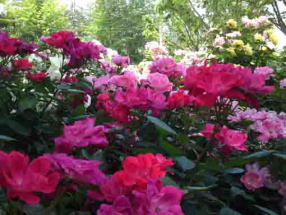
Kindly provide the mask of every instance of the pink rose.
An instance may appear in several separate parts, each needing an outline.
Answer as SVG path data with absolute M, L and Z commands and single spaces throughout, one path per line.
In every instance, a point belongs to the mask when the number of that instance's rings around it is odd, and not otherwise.
M 148 85 L 152 88 L 160 92 L 167 92 L 172 90 L 173 84 L 169 81 L 168 76 L 157 72 L 156 73 L 152 73 L 148 75 L 147 80 Z
M 267 181 L 267 177 L 268 179 L 270 176 L 268 168 L 265 167 L 260 169 L 258 162 L 253 164 L 247 164 L 246 167 L 247 172 L 240 178 L 240 180 L 248 190 L 254 191 L 257 189 L 264 187 Z

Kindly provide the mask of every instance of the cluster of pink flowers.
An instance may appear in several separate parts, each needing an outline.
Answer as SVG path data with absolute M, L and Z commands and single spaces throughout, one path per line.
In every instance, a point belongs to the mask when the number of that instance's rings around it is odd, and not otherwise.
M 110 95 L 105 93 L 98 95 L 97 107 L 104 107 L 107 112 L 115 119 L 123 123 L 127 123 L 131 120 L 130 111 L 132 109 L 138 109 L 143 111 L 152 110 L 154 115 L 159 115 L 161 110 L 165 109 L 167 106 L 166 100 L 166 96 L 162 93 L 152 89 L 148 87 L 142 87 L 134 89 L 129 89 L 125 91 L 117 90 L 113 100 L 111 99 Z
M 269 169 L 266 167 L 261 168 L 259 164 L 256 162 L 251 164 L 249 163 L 245 166 L 246 171 L 240 179 L 241 183 L 249 190 L 252 191 L 256 191 L 256 190 L 264 187 L 268 188 L 272 190 L 275 190 L 281 195 L 285 198 L 286 196 L 286 181 L 278 180 L 274 178 L 270 173 Z
M 100 55 L 101 53 L 105 53 L 106 49 L 102 45 L 98 45 L 92 42 L 83 42 L 78 38 L 77 38 L 73 32 L 65 31 L 54 32 L 51 36 L 45 36 L 41 37 L 42 41 L 58 49 L 62 49 L 64 55 L 68 56 L 70 59 L 69 65 L 73 66 L 77 66 L 81 64 L 84 60 L 98 60 L 101 58 Z
M 54 154 L 46 154 L 45 157 L 51 161 L 52 167 L 55 171 L 60 172 L 64 178 L 70 179 L 80 183 L 92 185 L 98 185 L 104 182 L 106 178 L 105 174 L 99 169 L 100 163 L 100 162 L 95 160 L 91 160 L 77 159 L 73 157 L 63 153 L 56 153 Z
M 38 46 L 32 43 L 28 43 L 19 38 L 10 38 L 8 34 L 1 32 L 0 33 L 0 55 L 1 57 L 17 55 L 18 54 L 21 56 L 26 56 L 24 55 L 35 53 L 35 51 L 38 47 Z
M 230 38 L 234 38 L 239 37 L 241 36 L 241 32 L 237 31 L 236 31 L 226 34 L 226 37 Z
M 217 47 L 222 47 L 226 42 L 225 38 L 220 36 L 217 36 L 214 41 L 214 46 Z
M 29 61 L 30 60 L 24 58 L 24 59 L 13 60 L 12 63 L 13 67 L 17 70 L 20 71 L 20 70 L 24 71 L 29 70 L 32 68 L 33 64 L 33 63 Z
M 178 64 L 171 58 L 163 57 L 165 58 L 160 58 L 155 60 L 150 66 L 150 68 L 149 68 L 152 73 L 161 73 L 166 75 L 170 78 L 177 78 L 182 76 L 183 75 L 184 75 L 185 70 L 185 66 L 180 64 Z
M 50 161 L 46 157 L 42 156 L 35 159 L 31 162 L 29 162 L 29 157 L 19 152 L 15 151 L 8 153 L 0 151 L 0 159 L 1 163 L 0 170 L 0 186 L 7 189 L 7 198 L 18 198 L 29 204 L 38 204 L 40 200 L 36 193 L 40 193 L 49 194 L 55 192 L 58 183 L 60 178 L 60 173 L 52 169 Z
M 150 52 L 152 59 L 155 59 L 166 56 L 168 55 L 168 51 L 166 47 L 163 45 L 162 45 L 155 41 L 150 42 L 146 43 L 145 48 L 147 50 Z
M 212 141 L 213 144 L 218 145 L 222 145 L 221 149 L 224 154 L 226 155 L 230 154 L 233 150 L 246 151 L 248 151 L 248 147 L 245 144 L 248 135 L 243 132 L 227 128 L 226 126 L 216 128 L 215 125 L 211 124 L 206 124 L 204 130 L 201 131 L 201 134 Z
M 180 49 L 175 51 L 175 55 L 179 57 L 181 60 L 178 62 L 182 65 L 188 66 L 197 65 L 204 65 L 205 61 L 211 59 L 215 58 L 215 56 L 214 55 L 210 55 L 204 51 L 199 51 L 181 50 Z
M 272 92 L 275 88 L 272 86 L 267 86 L 265 82 L 266 78 L 264 74 L 254 73 L 250 68 L 238 67 L 233 64 L 219 64 L 215 63 L 211 65 L 197 66 L 192 66 L 188 68 L 186 74 L 185 78 L 183 82 L 185 86 L 189 91 L 189 95 L 194 97 L 195 104 L 199 106 L 212 106 L 216 104 L 218 98 L 225 98 L 242 100 L 254 106 L 259 106 L 259 102 L 256 98 L 255 94 L 259 93 L 264 94 Z
M 119 214 L 126 215 L 164 214 L 169 215 L 182 215 L 183 213 L 180 204 L 183 194 L 181 190 L 172 186 L 164 186 L 160 180 L 165 176 L 167 168 L 173 165 L 173 161 L 159 154 L 153 155 L 155 154 L 141 154 L 137 156 L 128 156 L 123 162 L 123 169 L 115 173 L 100 185 L 99 191 L 90 191 L 89 196 L 99 200 L 105 200 L 112 203 L 111 205 L 103 203 L 97 213 L 99 215 Z
M 28 72 L 27 74 L 27 78 L 35 82 L 41 82 L 47 77 L 47 73 L 45 72 L 38 72 L 34 73 Z
M 148 75 L 146 79 L 142 79 L 140 83 L 139 81 L 133 72 L 128 71 L 120 75 L 106 75 L 99 78 L 94 77 L 90 77 L 87 79 L 91 80 L 95 89 L 100 89 L 106 92 L 97 95 L 98 102 L 97 103 L 97 107 L 103 107 L 107 111 L 110 116 L 119 121 L 123 123 L 129 122 L 132 118 L 130 115 L 130 109 L 138 109 L 145 112 L 151 109 L 154 115 L 159 115 L 162 110 L 166 109 L 167 105 L 167 99 L 164 93 L 172 90 L 173 84 L 171 83 L 166 75 L 159 73 L 152 73 Z
M 105 126 L 101 125 L 97 126 L 93 125 L 95 124 L 95 119 L 93 118 L 85 118 L 87 119 L 76 121 L 74 124 L 70 125 L 65 125 L 64 128 L 63 136 L 55 138 L 56 150 L 58 152 L 63 152 L 67 153 L 71 152 L 74 147 L 86 147 L 92 145 L 99 147 L 103 147 L 107 145 L 108 144 L 108 140 L 106 134 L 108 130 Z
M 242 18 L 242 21 L 245 26 L 248 27 L 258 28 L 266 26 L 270 24 L 270 22 L 267 16 L 260 16 L 260 17 L 252 19 L 250 19 L 247 17 Z
M 273 72 L 274 72 L 272 68 L 265 66 L 267 67 L 259 67 L 254 70 L 254 73 L 257 74 L 263 75 L 265 78 L 265 80 L 269 80 L 272 75 L 273 77 Z
M 129 56 L 123 56 L 117 55 L 118 56 L 114 56 L 112 59 L 112 62 L 118 66 L 121 67 L 126 67 L 130 64 L 130 60 Z
M 177 109 L 185 107 L 192 105 L 193 105 L 194 99 L 194 97 L 190 96 L 189 96 L 187 91 L 179 90 L 177 91 L 172 91 L 169 96 L 168 99 L 168 107 L 171 109 Z
M 249 128 L 255 131 L 259 134 L 258 139 L 259 140 L 265 142 L 269 141 L 271 139 L 282 138 L 286 138 L 286 114 L 283 112 L 279 113 L 279 114 L 274 111 L 258 111 L 255 109 L 249 109 L 249 108 L 243 111 L 239 110 L 232 116 L 229 116 L 229 120 L 232 122 L 237 122 L 241 121 L 246 120 L 252 121 L 253 123 Z

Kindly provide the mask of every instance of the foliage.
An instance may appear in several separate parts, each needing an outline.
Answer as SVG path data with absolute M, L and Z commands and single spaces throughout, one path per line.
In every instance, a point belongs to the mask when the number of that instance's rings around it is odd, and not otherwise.
M 91 14 L 91 20 L 89 25 L 87 31 L 90 37 L 96 38 L 102 42 L 105 45 L 120 51 L 122 55 L 129 55 L 133 57 L 132 59 L 136 62 L 142 59 L 144 45 L 146 41 L 143 35 L 144 27 L 144 17 L 148 14 L 153 12 L 150 5 L 152 1 L 142 1 L 104 0 L 96 1 L 94 8 Z M 121 38 L 120 40 L 117 38 Z
M 9 25 L 7 27 L 6 31 L 10 32 L 13 36 L 19 36 L 29 41 L 37 41 L 40 36 L 49 34 L 65 28 L 67 25 L 67 20 L 65 16 L 65 9 L 59 5 L 59 0 L 47 0 L 43 1 L 35 0 L 23 0 L 15 2 L 13 1 L 7 4 L 7 18 L 5 19 L 11 20 Z
M 208 44 L 208 34 L 212 27 L 220 27 L 225 24 L 225 20 L 233 18 L 239 21 L 243 16 L 252 17 L 256 17 L 267 13 L 267 7 L 265 7 L 271 3 L 271 0 L 251 1 L 253 0 L 241 1 L 215 0 L 195 0 L 197 1 L 189 0 L 157 0 L 157 11 L 165 16 L 165 22 L 169 29 L 169 34 L 168 38 L 175 48 L 188 47 L 193 50 L 197 51 L 204 45 Z

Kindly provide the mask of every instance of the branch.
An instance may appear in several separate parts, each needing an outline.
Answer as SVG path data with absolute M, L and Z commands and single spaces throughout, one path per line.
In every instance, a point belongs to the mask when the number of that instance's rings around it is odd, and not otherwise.
M 275 24 L 285 35 L 286 33 L 286 24 L 283 19 L 281 15 L 277 1 L 278 0 L 274 0 L 272 4 L 272 5 L 275 15 L 277 22 L 273 24 Z M 282 0 L 285 1 L 286 1 L 286 0 Z
M 209 26 L 204 20 L 201 14 L 197 11 L 195 7 L 192 3 L 192 0 L 189 0 L 190 5 L 193 11 L 196 15 L 201 21 L 204 25 L 205 27 L 209 29 L 210 27 Z

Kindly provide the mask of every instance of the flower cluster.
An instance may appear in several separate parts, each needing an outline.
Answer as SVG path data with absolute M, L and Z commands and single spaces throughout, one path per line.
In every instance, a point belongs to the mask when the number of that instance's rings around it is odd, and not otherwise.
M 73 157 L 63 153 L 56 153 L 54 154 L 46 154 L 45 156 L 51 163 L 54 170 L 61 173 L 63 177 L 69 179 L 74 180 L 79 183 L 94 185 L 98 185 L 104 182 L 106 178 L 105 174 L 99 169 L 100 163 L 100 162 L 95 160 L 91 160 L 77 159 Z
M 260 16 L 260 17 L 252 19 L 250 19 L 247 17 L 243 17 L 242 20 L 243 24 L 247 27 L 257 28 L 264 27 L 270 25 L 270 22 L 267 16 Z
M 21 56 L 26 56 L 24 55 L 35 53 L 35 51 L 38 47 L 38 46 L 32 43 L 28 43 L 19 38 L 10 38 L 8 34 L 1 32 L 0 33 L 0 55 L 1 57 L 17 55 L 17 54 Z
M 19 71 L 22 70 L 22 71 L 31 70 L 31 69 L 33 65 L 33 63 L 29 61 L 30 60 L 24 58 L 24 59 L 13 60 L 12 63 L 13 67 L 17 70 Z
M 68 56 L 70 59 L 69 63 L 72 67 L 79 64 L 86 60 L 97 60 L 101 59 L 100 54 L 106 52 L 106 48 L 101 45 L 94 44 L 93 42 L 83 42 L 78 38 L 77 38 L 73 32 L 65 31 L 59 31 L 61 32 L 56 32 L 54 33 L 50 36 L 45 36 L 41 37 L 42 41 L 58 49 L 62 49 L 64 55 Z
M 160 154 L 142 154 L 135 157 L 131 156 L 127 157 L 123 162 L 123 169 L 115 173 L 102 184 L 101 183 L 99 191 L 90 191 L 88 195 L 99 200 L 105 200 L 112 203 L 112 205 L 106 204 L 102 204 L 97 214 L 99 215 L 118 214 L 126 215 L 161 214 L 178 215 L 183 214 L 180 204 L 183 194 L 181 190 L 172 186 L 164 186 L 160 180 L 165 176 L 167 168 L 173 165 L 172 160 L 166 158 Z
M 211 124 L 206 124 L 204 130 L 201 131 L 201 134 L 212 141 L 213 144 L 218 145 L 222 144 L 221 151 L 226 155 L 230 154 L 231 152 L 235 150 L 244 151 L 248 151 L 248 147 L 245 144 L 248 135 L 243 132 L 230 129 L 225 126 L 216 128 L 215 125 Z
M 86 118 L 86 119 L 78 121 L 71 125 L 65 125 L 64 129 L 63 136 L 55 138 L 56 150 L 58 152 L 63 152 L 67 153 L 71 152 L 74 147 L 86 147 L 92 145 L 94 145 L 98 147 L 103 147 L 107 145 L 108 143 L 107 137 L 106 136 L 106 132 L 109 130 L 104 126 L 102 125 L 98 126 L 94 126 L 95 122 L 95 118 Z
M 257 73 L 252 72 L 251 68 L 237 67 L 232 64 L 218 64 L 216 63 L 211 65 L 197 66 L 193 66 L 187 69 L 186 75 L 183 81 L 184 85 L 189 91 L 189 95 L 194 96 L 195 104 L 201 106 L 212 106 L 216 104 L 218 98 L 222 97 L 226 98 L 242 100 L 247 102 L 252 105 L 258 106 L 259 104 L 255 96 L 256 93 L 260 93 L 264 94 L 273 91 L 274 88 L 271 86 L 267 86 L 265 82 L 266 78 L 265 75 Z
M 250 19 L 246 17 L 242 18 L 241 23 L 233 19 L 229 20 L 226 24 L 226 28 L 221 29 L 221 31 L 217 31 L 218 29 L 212 31 L 209 33 L 216 32 L 218 33 L 214 35 L 213 41 L 214 40 L 213 44 L 214 50 L 213 54 L 220 56 L 222 55 L 228 59 L 228 62 L 238 63 L 242 63 L 242 65 L 248 65 L 253 60 L 262 53 L 267 54 L 267 56 L 272 55 L 275 49 L 278 44 L 278 37 L 274 29 L 271 25 L 271 23 L 266 16 L 261 16 L 261 17 Z M 264 63 L 259 65 L 265 65 Z M 234 59 L 230 61 L 230 59 Z M 256 59 L 256 63 L 258 62 Z
M 149 68 L 152 73 L 158 72 L 166 75 L 170 78 L 175 78 L 179 77 L 183 75 L 185 71 L 185 67 L 183 65 L 179 64 L 178 64 L 171 58 L 163 57 L 165 58 L 160 58 L 154 61 L 153 62 Z
M 255 109 L 249 109 L 249 108 L 243 111 L 239 110 L 235 112 L 234 116 L 229 116 L 229 120 L 232 122 L 239 122 L 245 120 L 251 121 L 254 123 L 248 127 L 253 130 L 259 134 L 258 139 L 259 140 L 263 142 L 267 142 L 271 139 L 284 138 L 286 138 L 286 114 L 283 112 L 279 113 L 279 114 L 274 111 L 258 111 Z
M 164 93 L 172 90 L 173 84 L 171 83 L 166 75 L 159 73 L 152 73 L 148 75 L 147 79 L 142 79 L 140 85 L 139 81 L 133 72 L 128 71 L 120 75 L 112 75 L 114 76 L 107 75 L 100 78 L 92 78 L 93 87 L 97 89 L 101 89 L 107 91 L 107 89 L 115 89 L 115 93 L 102 93 L 97 96 L 98 101 L 97 103 L 97 107 L 103 107 L 108 113 L 111 116 L 115 119 L 121 122 L 126 123 L 131 120 L 130 111 L 132 109 L 138 109 L 144 111 L 152 110 L 154 115 L 159 115 L 161 110 L 165 110 L 167 106 L 166 97 Z
M 150 54 L 152 58 L 152 59 L 156 59 L 161 57 L 168 56 L 168 52 L 167 48 L 163 45 L 158 43 L 159 42 L 153 41 L 152 42 L 148 42 L 145 44 L 145 48 L 149 53 L 150 51 Z
M 52 169 L 50 161 L 44 156 L 39 157 L 29 163 L 29 157 L 19 152 L 14 151 L 7 153 L 0 151 L 0 159 L 1 163 L 0 172 L 0 186 L 7 189 L 7 198 L 18 198 L 24 201 L 29 204 L 37 204 L 40 202 L 40 198 L 35 193 L 40 193 L 49 194 L 55 192 L 58 183 L 60 178 L 60 174 Z

